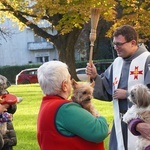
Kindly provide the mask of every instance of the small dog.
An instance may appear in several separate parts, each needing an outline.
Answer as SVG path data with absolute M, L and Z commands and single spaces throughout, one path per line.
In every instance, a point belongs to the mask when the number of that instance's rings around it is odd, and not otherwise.
M 129 123 L 132 119 L 139 118 L 145 122 L 150 124 L 150 90 L 145 85 L 141 84 L 137 84 L 132 88 L 129 96 L 129 100 L 133 103 L 133 106 L 130 108 L 128 110 L 123 117 L 123 121 L 127 123 Z M 148 139 L 141 137 L 143 136 L 138 136 L 137 146 L 136 150 L 145 150 L 146 147 L 150 146 L 150 140 L 146 140 Z
M 93 116 L 97 117 L 100 116 L 98 112 L 95 108 L 91 101 L 93 97 L 93 88 L 95 84 L 94 80 L 92 83 L 85 82 L 81 83 L 77 83 L 74 79 L 72 79 L 72 83 L 73 91 L 72 101 L 73 101 L 79 104 L 85 109 L 90 112 Z
M 5 94 L 9 93 L 8 92 L 6 89 L 10 86 L 10 83 L 7 79 L 7 78 L 1 75 L 0 76 L 0 95 Z

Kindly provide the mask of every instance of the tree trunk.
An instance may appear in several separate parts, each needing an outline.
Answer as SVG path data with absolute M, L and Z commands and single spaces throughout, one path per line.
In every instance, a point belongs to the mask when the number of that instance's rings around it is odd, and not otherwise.
M 11 11 L 13 12 L 13 16 L 20 20 L 19 21 L 23 23 L 29 27 L 34 31 L 34 33 L 52 42 L 53 42 L 57 49 L 59 54 L 59 60 L 66 63 L 68 65 L 71 76 L 76 80 L 77 80 L 76 72 L 75 69 L 76 69 L 75 62 L 75 56 L 74 52 L 75 52 L 74 48 L 78 37 L 81 31 L 81 29 L 75 28 L 72 29 L 72 32 L 67 33 L 69 34 L 62 35 L 58 33 L 57 35 L 51 35 L 48 33 L 43 29 L 39 27 L 35 24 L 30 21 L 20 13 L 17 11 L 15 11 L 13 7 L 6 2 L 4 1 L 3 0 L 2 4 Z M 61 17 L 58 15 L 56 15 L 56 17 Z
M 59 55 L 59 60 L 66 63 L 68 65 L 69 71 L 73 79 L 74 78 L 75 80 L 79 80 L 78 79 L 76 75 L 76 71 L 75 58 L 74 52 L 75 54 L 75 49 L 74 47 L 78 38 L 79 35 L 81 31 L 81 29 L 74 28 L 73 31 L 67 34 L 63 35 L 59 35 L 58 38 L 56 38 L 53 42 L 54 44 L 57 48 Z

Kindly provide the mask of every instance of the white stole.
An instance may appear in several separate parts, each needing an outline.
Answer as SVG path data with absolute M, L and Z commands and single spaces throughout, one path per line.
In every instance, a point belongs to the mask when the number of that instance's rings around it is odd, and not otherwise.
M 149 52 L 145 52 L 143 53 L 134 59 L 132 61 L 130 65 L 128 81 L 128 91 L 130 91 L 132 86 L 139 83 L 144 83 L 144 72 L 146 59 L 144 59 L 150 55 L 150 53 Z M 116 134 L 117 141 L 118 145 L 118 149 L 116 150 L 125 150 L 124 145 L 122 131 L 121 125 L 121 121 L 119 109 L 118 99 L 113 99 L 114 115 L 114 122 Z M 117 57 L 119 58 L 116 58 L 113 64 L 113 91 L 112 95 L 114 92 L 114 90 L 118 88 L 118 86 L 122 70 L 123 63 L 123 59 L 121 57 Z M 134 136 L 129 130 L 128 135 L 128 150 L 132 150 L 135 149 L 135 144 L 134 146 L 136 136 Z
M 114 99 L 113 97 L 114 116 L 114 123 L 115 127 L 116 135 L 118 146 L 117 150 L 125 150 L 124 147 L 123 138 L 121 125 L 121 121 L 119 108 L 118 99 Z M 123 63 L 123 59 L 120 57 L 118 57 L 118 59 L 117 57 L 113 63 L 113 91 L 112 95 L 114 92 L 118 87 L 119 82 L 121 74 Z
M 145 64 L 147 59 L 146 59 L 150 54 L 149 52 L 145 52 L 143 53 L 136 58 L 132 60 L 132 62 L 130 66 L 129 72 L 128 85 L 128 92 L 131 92 L 129 91 L 133 88 L 131 87 L 137 84 L 144 84 L 145 67 Z M 137 136 L 134 136 L 130 131 L 129 129 L 128 132 L 128 150 L 132 150 L 136 149 L 136 143 L 135 141 L 137 140 Z

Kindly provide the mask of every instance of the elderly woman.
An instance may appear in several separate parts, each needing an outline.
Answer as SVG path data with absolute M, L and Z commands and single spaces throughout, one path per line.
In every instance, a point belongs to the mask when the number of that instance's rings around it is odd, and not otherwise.
M 37 129 L 37 136 L 39 145 L 41 150 L 48 150 L 52 149 L 61 150 L 84 150 L 82 149 L 91 150 L 104 150 L 103 140 L 107 137 L 108 133 L 108 126 L 105 118 L 101 116 L 96 118 L 90 113 L 86 110 L 81 107 L 80 105 L 69 100 L 68 99 L 71 93 L 72 89 L 71 81 L 71 77 L 69 73 L 68 68 L 66 64 L 59 61 L 51 61 L 45 63 L 39 67 L 38 72 L 38 80 L 41 88 L 45 96 L 43 97 L 41 105 L 38 116 Z

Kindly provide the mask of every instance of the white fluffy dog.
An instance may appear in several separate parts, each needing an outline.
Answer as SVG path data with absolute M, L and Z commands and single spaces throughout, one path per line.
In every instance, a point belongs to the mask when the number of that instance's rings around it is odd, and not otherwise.
M 150 124 L 150 90 L 145 85 L 141 84 L 136 84 L 138 85 L 133 86 L 133 88 L 132 88 L 129 96 L 129 100 L 133 103 L 133 106 L 130 108 L 128 110 L 123 117 L 123 121 L 127 123 L 133 119 L 138 118 L 144 121 L 145 122 Z M 137 146 L 136 150 L 145 150 L 146 147 L 150 145 L 150 140 L 148 140 L 142 137 L 143 136 L 138 136 Z

